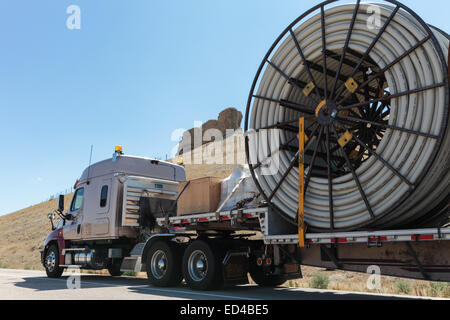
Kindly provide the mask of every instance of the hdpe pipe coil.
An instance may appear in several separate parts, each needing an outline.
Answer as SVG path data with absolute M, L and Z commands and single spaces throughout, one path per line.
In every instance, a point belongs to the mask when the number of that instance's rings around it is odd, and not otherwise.
M 343 4 L 339 1 L 326 1 L 303 14 L 283 32 L 266 55 L 257 73 L 251 90 L 246 113 L 246 149 L 253 178 L 268 204 L 283 218 L 295 224 L 297 219 L 299 204 L 299 146 L 298 131 L 299 119 L 304 117 L 306 130 L 304 187 L 306 191 L 304 203 L 305 221 L 312 231 L 330 231 L 382 228 L 420 227 L 440 221 L 448 211 L 450 188 L 450 160 L 448 58 L 449 39 L 445 33 L 428 25 L 410 9 L 394 0 L 377 3 L 356 2 L 352 4 Z M 272 166 L 278 170 L 266 170 Z

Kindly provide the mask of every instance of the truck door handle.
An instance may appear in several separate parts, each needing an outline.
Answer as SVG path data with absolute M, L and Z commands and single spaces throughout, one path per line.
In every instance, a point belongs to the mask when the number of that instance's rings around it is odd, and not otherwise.
M 77 234 L 80 234 L 81 230 L 81 226 L 80 223 L 77 227 Z

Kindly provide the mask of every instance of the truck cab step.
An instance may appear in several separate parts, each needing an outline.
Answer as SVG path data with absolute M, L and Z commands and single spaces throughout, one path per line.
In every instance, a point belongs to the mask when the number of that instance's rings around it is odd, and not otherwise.
M 140 272 L 144 272 L 146 271 L 145 264 L 143 264 L 140 256 L 132 256 L 130 257 L 125 257 L 123 260 L 120 271 L 125 272 L 136 272 L 136 273 Z

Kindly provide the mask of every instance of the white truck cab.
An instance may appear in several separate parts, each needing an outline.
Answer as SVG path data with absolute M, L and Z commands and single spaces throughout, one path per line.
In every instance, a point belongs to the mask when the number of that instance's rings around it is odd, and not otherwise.
M 66 213 L 64 213 L 64 197 L 60 198 L 58 213 L 62 218 L 62 222 L 58 223 L 56 230 L 46 240 L 43 255 L 43 263 L 49 273 L 45 258 L 52 249 L 56 260 L 51 262 L 54 270 L 58 270 L 57 275 L 62 270 L 58 266 L 66 266 L 75 265 L 85 268 L 101 269 L 110 267 L 115 258 L 118 264 L 127 255 L 137 242 L 144 227 L 152 225 L 156 218 L 176 215 L 177 207 L 178 183 L 186 180 L 184 167 L 167 162 L 148 158 L 124 155 L 120 147 L 116 151 L 112 158 L 99 162 L 88 167 L 76 182 L 74 196 Z M 151 211 L 140 215 L 141 201 L 145 201 Z

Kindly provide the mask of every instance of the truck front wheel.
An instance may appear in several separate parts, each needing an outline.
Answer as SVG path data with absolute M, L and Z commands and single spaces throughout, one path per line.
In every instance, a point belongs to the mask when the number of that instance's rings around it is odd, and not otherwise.
M 108 271 L 112 277 L 119 277 L 124 273 L 119 269 L 121 269 L 122 259 L 115 259 L 109 264 L 108 269 Z
M 48 249 L 46 253 L 44 261 L 44 265 L 46 272 L 47 276 L 50 278 L 59 278 L 61 277 L 64 270 L 64 268 L 59 267 L 59 251 L 57 246 L 55 245 L 51 245 Z
M 158 241 L 152 244 L 147 255 L 146 263 L 147 275 L 150 284 L 159 287 L 171 287 L 179 285 L 182 281 L 181 264 L 181 255 L 182 257 L 181 247 L 175 243 L 168 241 Z

